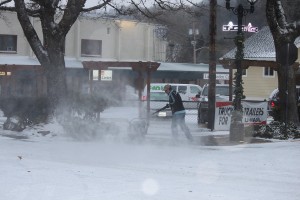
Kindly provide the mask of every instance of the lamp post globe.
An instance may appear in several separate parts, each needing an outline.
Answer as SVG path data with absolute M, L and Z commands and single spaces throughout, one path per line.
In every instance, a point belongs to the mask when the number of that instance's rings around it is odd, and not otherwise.
M 251 4 L 255 4 L 257 1 L 258 0 L 246 0 Z
M 258 1 L 256 0 L 247 0 L 250 4 L 250 13 L 253 13 L 254 11 L 254 4 Z

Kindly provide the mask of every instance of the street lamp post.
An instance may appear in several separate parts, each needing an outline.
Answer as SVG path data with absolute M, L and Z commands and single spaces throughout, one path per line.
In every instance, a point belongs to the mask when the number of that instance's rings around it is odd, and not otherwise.
M 193 63 L 196 64 L 196 44 L 197 44 L 196 40 L 193 40 L 194 41 L 191 41 L 192 46 L 193 44 Z
M 242 82 L 242 61 L 244 57 L 244 37 L 242 27 L 242 21 L 243 17 L 247 15 L 249 13 L 253 13 L 254 11 L 254 4 L 255 4 L 257 0 L 246 0 L 250 3 L 250 7 L 249 9 L 245 8 L 242 4 L 240 4 L 236 7 L 231 7 L 230 4 L 230 0 L 226 0 L 226 9 L 231 10 L 238 18 L 238 28 L 237 35 L 235 39 L 235 42 L 237 49 L 235 57 L 235 63 L 237 70 L 235 76 L 235 88 L 234 93 L 235 97 L 233 101 L 234 110 L 232 114 L 232 119 L 230 127 L 230 140 L 235 141 L 243 141 L 244 139 L 244 125 L 242 122 L 243 112 L 241 102 L 242 98 L 244 98 Z
M 193 22 L 193 28 L 189 30 L 189 35 L 193 36 L 192 37 L 192 39 L 191 43 L 193 47 L 193 63 L 196 64 L 196 47 L 197 43 L 196 36 L 199 35 L 199 29 L 196 29 L 195 26 L 195 22 Z

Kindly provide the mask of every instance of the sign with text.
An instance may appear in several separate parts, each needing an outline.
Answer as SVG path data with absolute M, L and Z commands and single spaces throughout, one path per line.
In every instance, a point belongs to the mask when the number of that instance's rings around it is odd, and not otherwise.
M 243 111 L 243 117 L 242 122 L 243 122 L 245 126 L 247 126 L 255 124 L 266 124 L 268 114 L 267 107 L 267 101 L 259 102 L 242 101 Z M 230 128 L 231 118 L 231 114 L 233 110 L 232 102 L 216 102 L 215 117 L 215 130 L 229 130 Z
M 112 81 L 112 70 L 101 70 L 101 81 Z
M 92 70 L 92 80 L 96 81 L 99 80 L 99 70 Z
M 229 80 L 229 74 L 216 74 L 216 80 Z M 204 73 L 203 75 L 203 79 L 209 79 L 209 74 L 208 73 Z
M 11 74 L 11 72 L 1 71 L 0 72 L 0 76 L 10 76 Z
M 238 25 L 234 25 L 233 22 L 230 21 L 227 25 L 223 25 L 223 31 L 238 31 Z M 242 26 L 242 30 L 245 32 L 251 32 L 255 33 L 258 32 L 258 27 L 253 27 L 251 23 L 250 22 L 247 26 L 243 25 Z

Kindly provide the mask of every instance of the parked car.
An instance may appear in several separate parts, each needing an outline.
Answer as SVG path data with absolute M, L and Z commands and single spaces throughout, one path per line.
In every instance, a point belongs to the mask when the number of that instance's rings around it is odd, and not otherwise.
M 180 93 L 183 103 L 186 109 L 197 109 L 197 105 L 199 100 L 196 96 L 200 94 L 202 90 L 202 89 L 199 85 L 191 84 L 166 83 L 151 83 L 150 86 L 150 111 L 153 113 L 157 110 L 165 106 L 169 102 L 169 98 L 167 94 L 165 93 L 163 89 L 166 84 L 170 84 L 173 90 L 174 90 Z M 170 108 L 164 110 L 157 113 L 156 116 L 161 117 L 168 117 L 172 116 L 172 114 Z M 142 97 L 142 100 L 145 104 L 147 100 L 147 86 L 145 86 Z
M 208 97 L 209 85 L 207 84 L 203 86 L 203 89 L 200 95 L 200 100 L 198 108 L 198 124 L 208 122 Z M 216 84 L 215 90 L 216 92 L 216 102 L 225 101 L 229 101 L 229 85 L 227 84 Z
M 272 91 L 269 97 L 268 104 L 269 115 L 276 118 L 274 111 L 277 110 L 279 110 L 280 106 L 279 91 L 277 87 L 276 89 Z M 296 88 L 296 95 L 298 110 L 298 115 L 300 112 L 300 85 L 297 85 Z

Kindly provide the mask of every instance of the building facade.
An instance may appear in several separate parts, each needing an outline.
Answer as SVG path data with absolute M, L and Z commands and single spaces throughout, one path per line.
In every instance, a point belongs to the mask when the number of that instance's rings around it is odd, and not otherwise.
M 66 58 L 72 58 L 78 61 L 94 60 L 101 61 L 155 61 L 164 62 L 166 58 L 166 49 L 167 43 L 160 30 L 165 28 L 159 25 L 129 20 L 103 18 L 80 17 L 74 24 L 67 35 L 65 43 L 65 54 Z M 21 27 L 15 13 L 5 12 L 1 14 L 5 17 L 0 18 L 0 42 L 0 57 L 6 54 L 13 55 L 34 57 L 33 53 L 24 35 Z M 40 23 L 37 19 L 32 18 L 32 23 L 42 41 L 42 31 Z
M 165 40 L 166 29 L 160 25 L 129 20 L 104 18 L 97 18 L 94 16 L 81 16 L 74 24 L 67 35 L 65 42 L 65 63 L 67 71 L 67 82 L 70 90 L 83 90 L 91 79 L 93 70 L 85 68 L 83 63 L 94 62 L 143 62 L 153 61 L 162 62 L 166 60 L 166 51 L 167 43 Z M 45 95 L 47 86 L 42 68 L 35 56 L 25 36 L 15 13 L 9 12 L 2 12 L 0 20 L 0 96 L 16 96 L 20 95 L 37 96 Z M 42 41 L 43 41 L 42 29 L 39 20 L 31 18 L 31 22 Z M 120 77 L 115 77 L 115 81 L 120 81 Z M 118 82 L 118 86 L 123 84 Z

